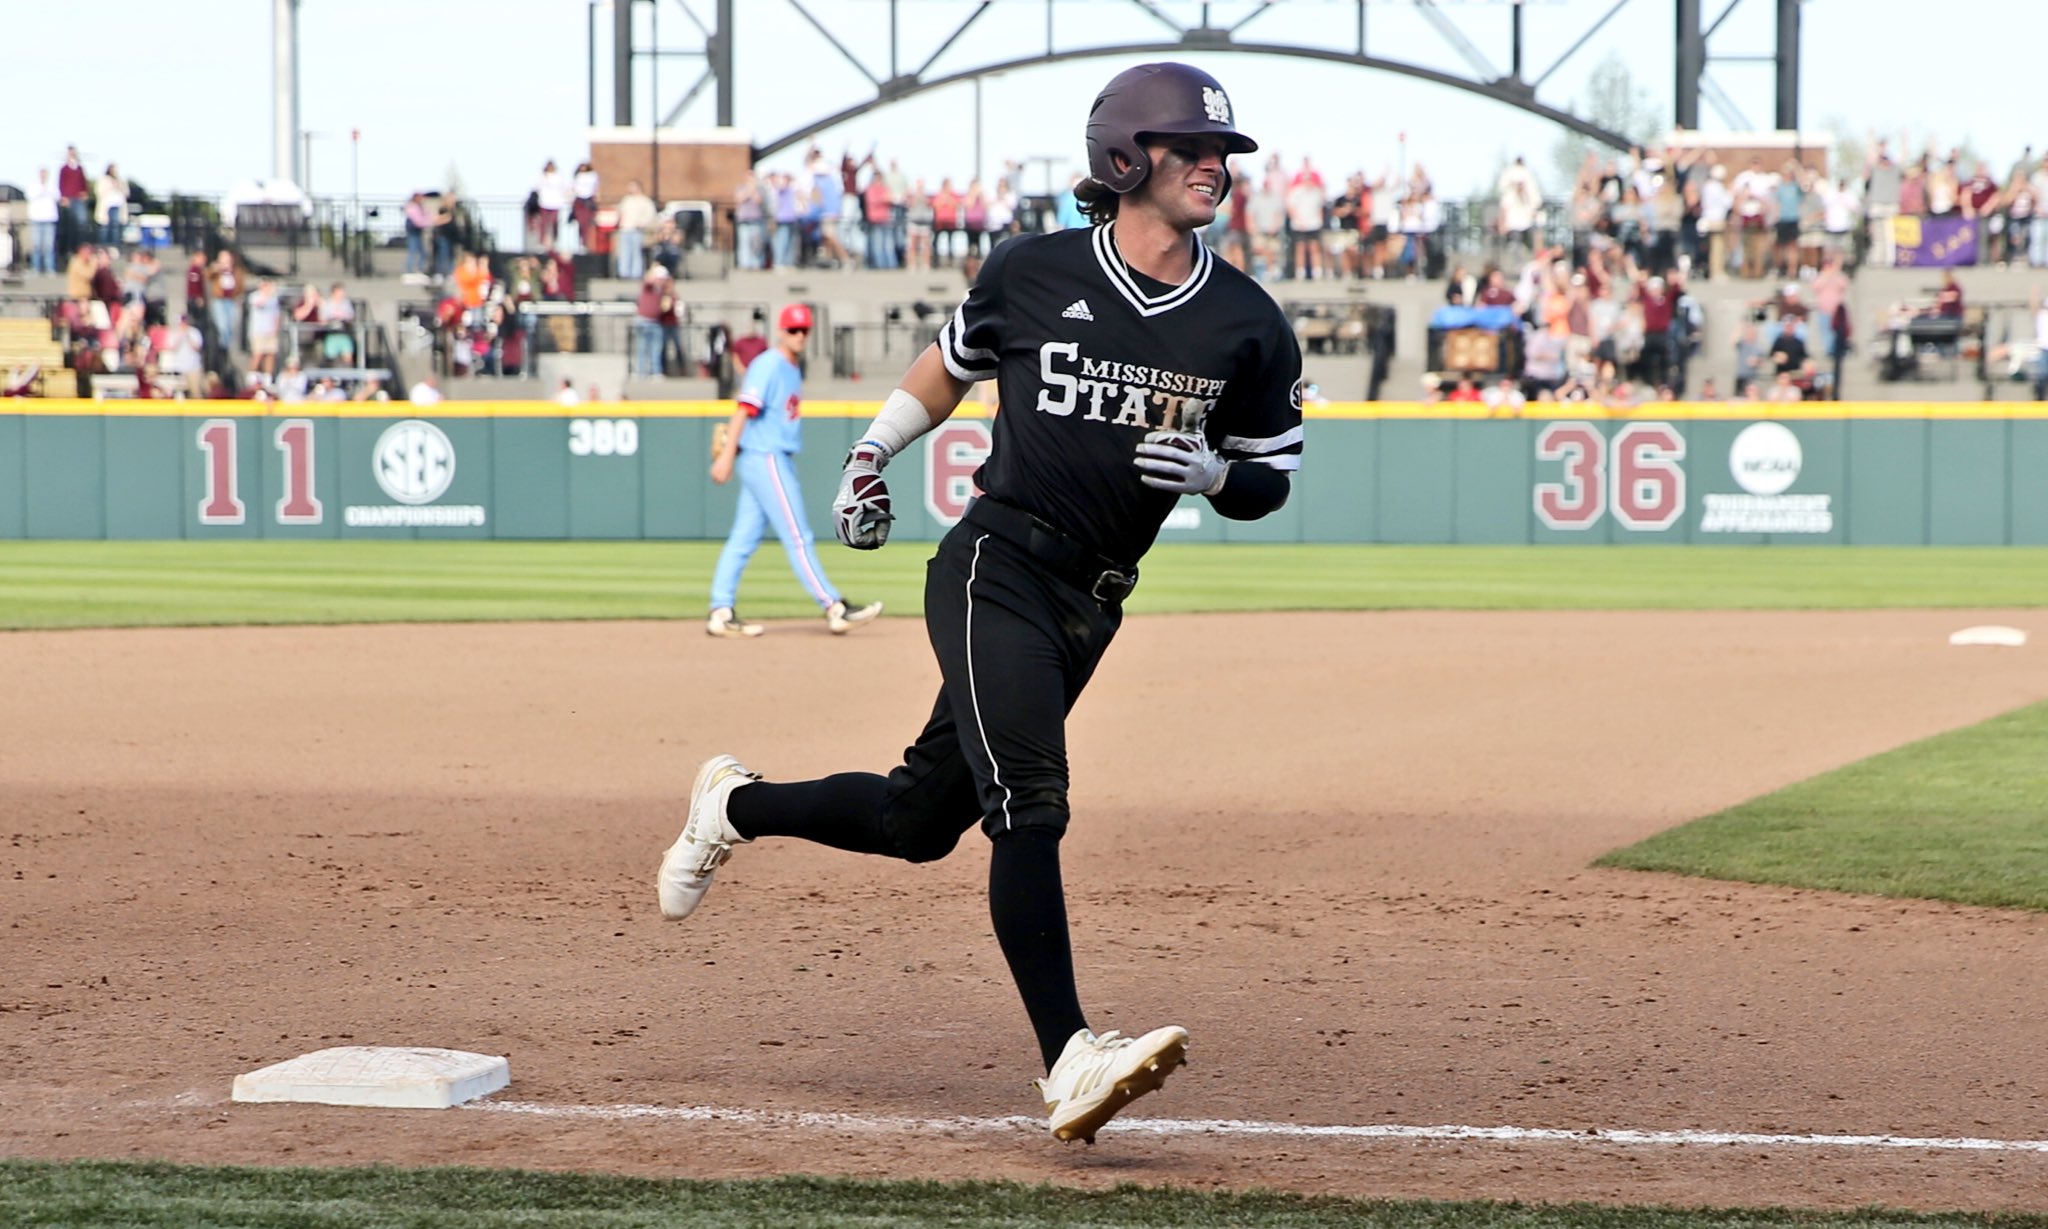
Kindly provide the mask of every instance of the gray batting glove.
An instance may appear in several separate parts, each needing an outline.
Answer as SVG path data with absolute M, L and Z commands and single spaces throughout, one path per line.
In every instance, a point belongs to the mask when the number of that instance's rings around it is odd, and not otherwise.
M 835 531 L 841 542 L 856 549 L 877 549 L 886 542 L 893 517 L 890 494 L 880 471 L 888 459 L 888 451 L 872 441 L 862 440 L 849 453 L 833 503 Z
M 1229 463 L 1212 451 L 1204 436 L 1190 432 L 1155 430 L 1147 434 L 1137 448 L 1133 463 L 1141 472 L 1141 480 L 1146 486 L 1182 494 L 1216 495 L 1225 483 Z

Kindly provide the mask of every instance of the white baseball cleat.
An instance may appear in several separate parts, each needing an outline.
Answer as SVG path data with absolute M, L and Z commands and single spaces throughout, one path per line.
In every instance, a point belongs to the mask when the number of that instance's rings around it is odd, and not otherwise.
M 883 603 L 876 602 L 857 608 L 849 608 L 846 602 L 840 600 L 833 603 L 825 612 L 828 629 L 832 634 L 843 635 L 855 627 L 873 620 L 882 612 Z
M 664 854 L 658 877 L 658 899 L 664 918 L 680 921 L 688 917 L 700 904 L 718 867 L 730 859 L 733 844 L 748 842 L 726 820 L 726 806 L 732 792 L 740 786 L 763 778 L 741 766 L 733 756 L 721 755 L 707 760 L 699 769 L 692 788 L 686 822 L 676 842 Z
M 706 623 L 707 634 L 717 637 L 733 638 L 756 637 L 763 634 L 764 629 L 761 625 L 743 621 L 732 607 L 721 607 L 711 610 Z
M 1169 1073 L 1186 1062 L 1187 1030 L 1177 1026 L 1166 1026 L 1131 1039 L 1113 1030 L 1097 1036 L 1085 1028 L 1074 1033 L 1046 1078 L 1035 1082 L 1045 1100 L 1053 1136 L 1062 1141 L 1081 1139 L 1092 1144 L 1098 1130 L 1134 1099 L 1160 1088 Z

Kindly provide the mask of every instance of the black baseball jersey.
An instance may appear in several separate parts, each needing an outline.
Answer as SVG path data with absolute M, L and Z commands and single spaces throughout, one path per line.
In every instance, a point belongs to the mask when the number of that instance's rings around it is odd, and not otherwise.
M 1146 432 L 1160 428 L 1200 432 L 1225 459 L 1294 471 L 1303 452 L 1299 347 L 1283 312 L 1260 285 L 1195 241 L 1194 271 L 1182 285 L 1169 286 L 1129 267 L 1116 248 L 1112 223 L 1050 234 L 1017 236 L 996 247 L 937 342 L 948 370 L 961 380 L 998 379 L 1000 399 L 990 456 L 975 477 L 982 491 L 1030 511 L 1111 559 L 1134 563 L 1148 550 L 1178 496 L 1143 485 L 1132 459 Z

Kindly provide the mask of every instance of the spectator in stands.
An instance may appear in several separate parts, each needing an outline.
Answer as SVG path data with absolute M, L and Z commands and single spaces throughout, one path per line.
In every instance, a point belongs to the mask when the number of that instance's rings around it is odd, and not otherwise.
M 582 399 L 574 388 L 571 378 L 564 376 L 561 381 L 553 397 L 554 402 L 558 405 L 566 407 L 572 407 L 578 405 Z
M 558 237 L 559 219 L 569 201 L 569 187 L 553 159 L 546 162 L 528 198 L 529 244 L 534 249 L 551 249 Z
M 433 224 L 424 193 L 413 192 L 403 210 L 403 221 L 407 250 L 402 277 L 409 283 L 416 278 L 422 278 L 430 271 L 429 250 L 429 237 Z
M 1516 379 L 1510 375 L 1503 374 L 1482 393 L 1482 399 L 1489 409 L 1491 415 L 1498 417 L 1516 417 L 1525 409 L 1527 398 Z
M 1287 181 L 1277 152 L 1269 156 L 1264 173 L 1257 185 L 1241 184 L 1237 190 L 1247 192 L 1248 222 L 1252 245 L 1251 271 L 1255 277 L 1266 280 L 1287 276 L 1289 264 L 1284 247 L 1284 233 L 1287 221 L 1286 205 Z
M 731 344 L 731 352 L 737 372 L 742 373 L 770 344 L 764 333 L 764 322 L 762 313 L 758 308 L 750 321 L 749 333 L 735 338 Z
M 978 176 L 970 179 L 961 200 L 960 217 L 964 238 L 963 256 L 985 256 L 988 250 L 988 201 L 982 182 Z
M 474 312 L 483 307 L 491 280 L 488 262 L 474 253 L 464 252 L 457 257 L 453 278 L 455 298 L 467 312 Z
M 361 381 L 352 400 L 359 402 L 387 402 L 391 399 L 389 393 L 383 386 L 381 377 L 371 374 Z
M 82 163 L 77 146 L 67 146 L 65 160 L 58 173 L 58 193 L 64 216 L 70 225 L 70 234 L 59 238 L 71 253 L 92 242 L 92 235 L 89 229 L 91 214 L 89 177 Z
M 632 179 L 616 207 L 616 225 L 614 233 L 614 271 L 617 278 L 638 281 L 646 271 L 645 248 L 648 230 L 657 222 L 656 203 L 646 194 L 640 181 Z
M 591 162 L 583 161 L 578 164 L 571 180 L 571 215 L 577 231 L 579 251 L 587 253 L 596 251 L 596 219 L 600 182 Z
M 436 375 L 428 373 L 415 383 L 408 392 L 408 400 L 417 406 L 428 406 L 438 404 L 444 399 Z
M 1929 165 L 1926 175 L 1926 211 L 1929 216 L 1945 217 L 1958 211 L 1960 199 L 1960 181 L 1957 164 L 1958 156 L 1952 152 L 1947 158 Z
M 899 248 L 895 232 L 895 220 L 898 204 L 891 198 L 887 180 L 870 153 L 867 163 L 868 176 L 859 196 L 861 215 L 866 227 L 864 254 L 868 267 L 876 269 L 894 269 L 901 266 L 905 254 Z
M 323 358 L 328 362 L 346 365 L 354 361 L 357 349 L 354 333 L 356 309 L 342 282 L 334 282 L 319 309 L 319 317 L 323 330 L 321 346 Z
M 1535 246 L 1531 238 L 1541 218 L 1542 196 L 1539 184 L 1521 155 L 1517 155 L 1511 164 L 1502 171 L 1497 181 L 1498 213 L 1497 229 L 1507 245 L 1505 260 L 1518 260 Z
M 833 268 L 850 271 L 854 262 L 841 239 L 840 230 L 844 208 L 843 179 L 837 168 L 827 161 L 818 147 L 813 145 L 807 156 L 805 166 L 818 235 L 818 252 L 821 259 L 830 261 Z
M 987 208 L 987 226 L 988 244 L 990 248 L 1016 233 L 1019 200 L 1014 183 L 1014 176 L 1007 176 L 999 180 L 988 197 Z
M 1734 204 L 1731 222 L 1739 236 L 1740 276 L 1751 281 L 1764 277 L 1770 270 L 1771 216 L 1777 177 L 1763 168 L 1761 156 L 1752 155 L 1747 167 L 1733 178 L 1732 188 Z
M 74 248 L 66 267 L 66 298 L 82 306 L 93 297 L 93 279 L 98 266 L 98 251 L 89 244 Z
M 1668 272 L 1679 265 L 1680 234 L 1686 211 L 1675 174 L 1668 174 L 1659 178 L 1645 206 L 1645 221 L 1649 236 L 1646 266 L 1653 272 Z
M 949 177 L 942 177 L 939 187 L 931 198 L 934 263 L 941 266 L 949 265 L 956 256 L 964 253 L 955 248 L 960 224 L 961 200 Z
M 1499 267 L 1489 266 L 1485 271 L 1475 298 L 1476 305 L 1487 307 L 1513 307 L 1517 299 L 1513 290 L 1508 286 L 1504 272 Z
M 1901 211 L 1904 174 L 1893 158 L 1887 141 L 1880 139 L 1864 171 L 1864 209 L 1869 228 L 1870 258 L 1873 264 L 1882 268 L 1892 267 L 1896 258 L 1896 244 L 1892 221 Z
M 895 244 L 900 253 L 905 245 L 905 211 L 911 188 L 911 179 L 901 168 L 897 159 L 890 158 L 883 173 L 883 179 L 888 191 L 892 213 L 891 228 Z
M 664 296 L 672 297 L 671 285 L 666 269 L 658 264 L 646 270 L 637 296 L 634 326 L 634 360 L 630 368 L 636 376 L 651 377 L 663 374 L 662 369 Z
M 195 319 L 206 318 L 210 276 L 206 253 L 202 250 L 196 250 L 191 253 L 183 278 L 184 312 Z
M 1312 280 L 1322 275 L 1323 231 L 1327 220 L 1325 216 L 1326 194 L 1323 179 L 1308 157 L 1304 156 L 1298 169 L 1289 181 L 1285 195 L 1285 229 L 1288 260 L 1283 275 Z
M 102 305 L 109 315 L 115 314 L 121 304 L 122 294 L 119 279 L 113 268 L 118 252 L 112 248 L 102 247 L 95 250 L 91 280 L 91 297 Z
M 1916 218 L 1928 216 L 1928 186 L 1926 172 L 1927 159 L 1923 158 L 1904 168 L 1900 186 L 1898 212 L 1899 216 Z
M 2038 208 L 2025 162 L 2016 168 L 2002 192 L 1997 204 L 2001 242 L 1995 257 L 2001 267 L 2026 261 L 2029 257 L 2032 223 Z
M 145 324 L 161 324 L 166 319 L 165 300 L 162 289 L 162 265 L 154 252 L 146 248 L 137 248 L 121 274 L 123 302 L 137 304 L 143 307 Z
M 129 187 L 115 164 L 109 163 L 94 185 L 94 217 L 99 226 L 101 242 L 108 245 L 119 245 L 122 241 L 128 206 Z
M 47 167 L 38 170 L 37 182 L 28 190 L 27 214 L 31 233 L 29 266 L 32 272 L 43 275 L 54 274 L 57 270 L 57 233 L 60 214 L 60 195 Z
M 933 264 L 935 217 L 934 204 L 926 192 L 924 181 L 918 178 L 910 191 L 904 208 L 905 228 L 905 264 L 911 271 L 928 272 Z
M 252 371 L 260 380 L 267 382 L 274 376 L 282 323 L 282 308 L 276 283 L 272 279 L 263 278 L 248 299 L 248 337 Z
M 204 395 L 204 338 L 189 316 L 182 316 L 166 328 L 161 345 L 158 349 L 158 368 L 188 397 L 196 399 Z
M 761 182 L 750 170 L 734 188 L 735 263 L 741 270 L 758 270 L 764 266 L 766 253 L 766 216 Z
M 2032 223 L 2029 236 L 2027 261 L 2032 268 L 2048 267 L 2048 158 L 2044 158 L 2034 169 L 2027 179 L 2033 208 Z
M 1942 285 L 1937 293 L 1934 307 L 1931 314 L 1939 318 L 1960 320 L 1965 314 L 1964 293 L 1953 269 L 1944 269 Z
M 1979 160 L 1973 175 L 1959 185 L 1958 202 L 1962 216 L 1968 219 L 1985 219 L 1990 216 L 2001 192 L 1998 182 L 1992 177 L 1988 163 Z
M 543 299 L 547 301 L 573 301 L 577 297 L 574 271 L 572 261 L 560 250 L 550 247 L 544 251 L 540 259 L 540 281 Z M 665 220 L 663 226 L 664 232 L 673 233 L 673 222 Z
M 1771 186 L 1775 240 L 1772 268 L 1774 275 L 1781 278 L 1794 278 L 1800 275 L 1799 249 L 1806 195 L 1805 172 L 1795 160 L 1786 159 Z
M 232 249 L 223 247 L 210 266 L 208 282 L 208 301 L 210 318 L 213 326 L 212 339 L 223 355 L 230 354 L 238 348 L 240 340 L 240 313 L 245 274 Z
M 688 358 L 684 346 L 681 322 L 683 308 L 672 279 L 665 277 L 660 280 L 664 292 L 660 300 L 660 314 L 658 318 L 661 330 L 660 352 L 657 358 L 657 371 L 673 370 L 679 377 L 688 373 Z
M 1705 251 L 1704 265 L 1697 270 L 1698 275 L 1711 278 L 1724 278 L 1730 273 L 1729 256 L 1729 234 L 1734 205 L 1733 193 L 1725 166 L 1716 162 L 1709 168 L 1707 178 L 1700 184 L 1699 227 L 1704 239 Z
M 764 182 L 767 190 L 767 199 L 772 202 L 773 229 L 770 242 L 773 267 L 779 270 L 796 267 L 800 254 L 799 229 L 804 208 L 803 193 L 787 172 L 772 172 Z
M 653 241 L 649 256 L 649 263 L 661 265 L 674 277 L 683 269 L 683 243 L 681 233 L 673 217 L 660 217 L 656 223 Z

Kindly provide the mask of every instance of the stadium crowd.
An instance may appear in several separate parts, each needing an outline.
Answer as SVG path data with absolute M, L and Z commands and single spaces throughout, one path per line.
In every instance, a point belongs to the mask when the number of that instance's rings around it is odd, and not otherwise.
M 1307 157 L 1231 163 L 1234 189 L 1206 237 L 1219 254 L 1268 283 L 1391 278 L 1446 280 L 1446 299 L 1433 327 L 1493 329 L 1504 338 L 1514 396 L 1614 403 L 1698 394 L 1688 376 L 1703 347 L 1704 319 L 1692 289 L 1701 279 L 1769 280 L 1732 347 L 1735 395 L 1776 398 L 1830 395 L 1854 331 L 1845 306 L 1849 276 L 1862 264 L 1891 265 L 1898 256 L 1899 219 L 1973 222 L 1977 263 L 2048 267 L 2048 164 L 2029 148 L 2003 174 L 1958 150 L 1901 158 L 1880 138 L 1857 166 L 1826 173 L 1793 159 L 1727 158 L 1679 144 L 1587 159 L 1568 185 L 1549 185 L 1519 156 L 1502 168 L 1483 198 L 1444 202 L 1423 165 L 1329 177 Z M 75 338 L 78 371 L 136 375 L 139 395 L 220 392 L 285 398 L 383 395 L 376 379 L 348 373 L 359 348 L 354 307 L 343 285 L 292 292 L 246 272 L 232 247 L 192 256 L 180 311 L 172 311 L 157 245 L 138 243 L 131 188 L 112 161 L 95 177 L 73 146 L 56 169 L 40 168 L 26 194 L 21 266 L 67 279 L 59 318 Z M 636 181 L 609 204 L 590 162 L 565 173 L 548 160 L 525 198 L 520 252 L 489 251 L 446 194 L 414 193 L 404 208 L 406 282 L 438 287 L 434 323 L 461 373 L 525 372 L 534 348 L 537 302 L 578 298 L 576 254 L 608 253 L 605 271 L 637 284 L 630 364 L 637 374 L 683 371 L 674 286 L 688 247 L 721 229 L 661 208 Z M 932 269 L 972 262 L 1011 233 L 1085 225 L 1073 189 L 1028 197 L 1015 159 L 987 186 L 976 176 L 919 178 L 876 152 L 833 160 L 814 145 L 796 167 L 761 167 L 734 186 L 726 233 L 738 269 Z M 1429 398 L 1507 400 L 1504 383 L 1438 372 L 1423 392 Z M 1960 313 L 1960 286 L 1932 311 Z

